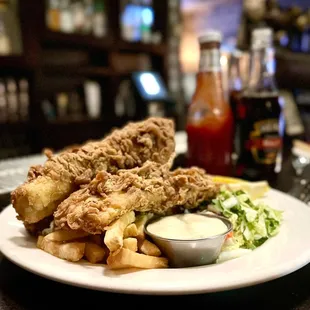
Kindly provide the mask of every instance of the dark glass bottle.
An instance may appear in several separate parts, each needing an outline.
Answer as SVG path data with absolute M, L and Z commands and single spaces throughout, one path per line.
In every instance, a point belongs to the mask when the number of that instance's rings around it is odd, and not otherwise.
M 273 31 L 278 31 L 280 27 L 281 9 L 277 0 L 267 0 L 266 3 L 266 8 L 265 19 L 267 26 L 273 29 L 275 30 Z
M 241 99 L 242 92 L 244 87 L 243 82 L 241 71 L 241 65 L 242 57 L 243 53 L 237 49 L 232 53 L 229 66 L 229 102 L 233 113 L 234 123 L 234 138 L 232 159 L 233 161 L 233 167 L 234 169 L 237 157 L 240 152 L 239 150 L 240 148 L 239 134 L 238 133 L 240 129 L 239 122 L 239 107 Z
M 275 66 L 273 44 L 273 31 L 269 28 L 255 29 L 252 34 L 251 56 L 251 65 L 249 83 L 243 92 L 240 104 L 238 109 L 239 117 L 239 124 L 240 128 L 237 134 L 240 145 L 236 172 L 237 176 L 250 180 L 264 180 L 273 181 L 276 177 L 277 173 L 281 170 L 282 154 L 282 145 L 284 120 L 281 106 L 279 102 L 279 93 L 275 82 L 274 75 Z

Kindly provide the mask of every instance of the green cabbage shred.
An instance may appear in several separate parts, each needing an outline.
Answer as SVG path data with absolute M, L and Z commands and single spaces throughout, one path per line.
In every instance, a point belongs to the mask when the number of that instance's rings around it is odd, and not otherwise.
M 252 201 L 248 193 L 244 190 L 230 191 L 223 188 L 217 196 L 208 207 L 210 211 L 215 212 L 229 219 L 233 225 L 233 237 L 224 244 L 223 251 L 235 250 L 241 248 L 253 250 L 261 245 L 269 239 L 278 233 L 282 220 L 282 211 L 277 210 L 272 208 L 265 203 L 260 201 L 256 202 Z

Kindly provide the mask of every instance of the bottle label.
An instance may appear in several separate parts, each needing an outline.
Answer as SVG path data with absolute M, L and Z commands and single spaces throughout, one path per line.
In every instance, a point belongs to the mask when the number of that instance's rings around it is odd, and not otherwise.
M 279 126 L 278 119 L 266 119 L 254 123 L 253 129 L 250 133 L 248 141 L 246 143 L 246 149 L 250 151 L 256 163 L 263 164 L 273 164 L 276 162 L 278 154 L 282 147 L 282 140 L 279 134 Z
M 214 48 L 212 49 L 201 50 L 199 70 L 201 72 L 220 72 L 221 70 L 221 66 L 220 59 L 221 55 L 219 49 Z

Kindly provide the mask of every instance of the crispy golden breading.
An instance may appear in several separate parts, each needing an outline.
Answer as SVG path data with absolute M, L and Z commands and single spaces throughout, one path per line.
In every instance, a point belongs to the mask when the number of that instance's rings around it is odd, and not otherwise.
M 56 227 L 64 229 L 83 230 L 92 234 L 97 234 L 103 232 L 111 222 L 119 218 L 124 214 L 133 210 L 140 212 L 151 212 L 157 214 L 166 214 L 176 206 L 183 206 L 188 209 L 197 207 L 201 202 L 214 198 L 220 187 L 212 181 L 211 177 L 206 174 L 204 170 L 197 168 L 170 170 L 171 162 L 163 165 L 148 161 L 142 167 L 129 170 L 120 170 L 114 175 L 104 172 L 98 173 L 95 179 L 86 187 L 75 192 L 68 198 L 61 203 L 54 214 L 54 218 Z
M 130 169 L 136 167 L 142 166 L 148 159 L 162 164 L 166 163 L 175 149 L 174 134 L 174 125 L 173 121 L 163 118 L 150 118 L 142 122 L 130 123 L 122 129 L 115 130 L 103 140 L 95 142 L 90 142 L 79 148 L 61 152 L 60 154 L 50 156 L 43 166 L 32 167 L 29 172 L 28 179 L 26 183 L 20 186 L 12 192 L 11 199 L 13 206 L 18 214 L 18 218 L 28 224 L 35 223 L 52 214 L 61 202 L 82 185 L 89 183 L 94 176 L 100 171 L 106 171 L 111 174 L 115 173 L 120 169 Z

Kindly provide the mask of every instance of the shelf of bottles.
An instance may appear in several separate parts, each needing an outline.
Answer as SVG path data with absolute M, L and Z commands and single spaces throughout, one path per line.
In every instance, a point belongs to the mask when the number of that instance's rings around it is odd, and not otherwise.
M 41 108 L 46 122 L 50 124 L 71 124 L 77 122 L 81 122 L 85 123 L 88 122 L 101 121 L 101 115 L 102 93 L 101 85 L 95 80 L 88 79 L 74 87 L 70 88 L 70 90 L 62 90 L 42 97 L 41 104 Z
M 29 81 L 23 77 L 19 78 L 7 77 L 1 77 L 0 80 L 0 124 L 15 123 L 27 122 L 29 118 Z
M 295 53 L 305 53 L 310 54 L 310 6 L 309 2 L 307 7 L 302 8 L 293 4 L 286 6 L 280 5 L 280 1 L 276 0 L 259 1 L 255 2 L 249 0 L 245 0 L 243 7 L 243 17 L 240 29 L 245 29 L 245 37 L 243 31 L 240 32 L 239 38 L 246 38 L 245 40 L 249 41 L 251 31 L 255 28 L 263 26 L 268 26 L 274 30 L 274 41 L 276 47 L 280 47 Z M 239 42 L 245 46 L 249 46 L 249 42 Z
M 237 47 L 243 51 L 248 52 L 250 45 L 250 38 L 252 31 L 256 28 L 269 27 L 273 30 L 274 36 L 274 41 L 276 65 L 276 80 L 280 88 L 298 89 L 302 88 L 306 89 L 310 88 L 310 4 L 305 1 L 302 7 L 288 1 L 272 0 L 260 1 L 244 0 L 238 34 Z
M 107 17 L 106 4 L 104 0 L 81 0 L 77 1 L 73 0 L 46 0 L 45 15 L 47 29 L 51 31 L 67 34 L 74 34 L 97 37 L 98 39 L 106 36 L 108 31 L 107 22 Z
M 123 41 L 132 43 L 135 42 L 137 43 L 152 44 L 156 45 L 162 43 L 162 34 L 160 30 L 156 28 L 155 24 L 156 14 L 153 4 L 153 0 L 120 0 L 120 12 L 121 12 L 119 21 L 120 25 L 120 36 Z
M 12 56 L 16 57 L 21 55 L 23 47 L 22 48 L 21 32 L 20 25 L 17 12 L 18 10 L 16 1 L 10 1 L 2 0 L 0 3 L 0 57 Z
M 0 81 L 0 159 L 4 158 L 24 155 L 30 153 L 30 148 L 28 136 L 29 132 L 29 104 L 30 100 L 29 89 L 29 80 L 25 77 L 1 76 Z
M 276 75 L 278 84 L 282 87 L 294 90 L 292 92 L 297 92 L 301 91 L 303 94 L 310 86 L 310 3 L 306 1 L 303 8 L 299 6 L 292 4 L 285 6 L 281 6 L 277 0 L 269 0 L 266 4 L 266 12 L 264 18 L 266 24 L 274 30 L 274 40 L 276 48 L 276 52 L 277 70 Z M 298 104 L 298 99 L 296 95 L 296 101 Z
M 274 29 L 275 33 L 275 42 L 278 46 L 286 48 L 293 52 L 297 52 L 306 53 L 310 54 L 310 8 L 306 10 L 302 10 L 300 7 L 296 6 L 285 8 L 281 7 L 275 2 L 270 4 L 268 8 L 267 14 L 265 19 L 267 24 Z
M 53 33 L 70 34 L 71 38 L 83 36 L 87 38 L 107 38 L 109 26 L 107 1 L 103 0 L 47 0 L 45 8 L 45 22 L 48 30 Z M 155 25 L 156 13 L 153 4 L 153 0 L 120 0 L 119 25 L 121 42 L 118 47 L 126 49 L 129 46 L 125 43 L 141 43 L 151 45 L 159 45 L 163 39 L 162 33 Z M 53 37 L 50 33 L 48 37 Z

